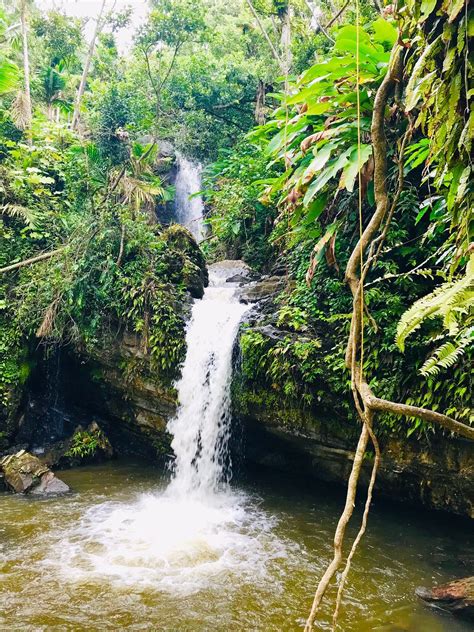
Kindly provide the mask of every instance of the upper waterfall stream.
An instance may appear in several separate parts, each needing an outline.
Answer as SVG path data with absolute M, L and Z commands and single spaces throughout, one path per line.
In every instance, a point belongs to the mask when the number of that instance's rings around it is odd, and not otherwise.
M 196 195 L 202 190 L 201 176 L 202 166 L 186 158 L 178 152 L 176 161 L 177 165 L 177 171 L 175 183 L 175 205 L 176 221 L 190 230 L 198 243 L 203 239 L 204 235 L 203 219 L 204 207 L 203 201 L 200 195 Z

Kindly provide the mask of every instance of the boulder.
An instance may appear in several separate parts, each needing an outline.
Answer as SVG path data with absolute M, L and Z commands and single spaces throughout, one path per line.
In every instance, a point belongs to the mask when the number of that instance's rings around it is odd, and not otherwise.
M 245 288 L 241 295 L 241 301 L 245 303 L 253 303 L 273 299 L 284 290 L 287 284 L 287 278 L 280 276 L 270 276 L 251 284 Z
M 69 487 L 62 481 L 56 478 L 53 472 L 35 456 L 22 449 L 18 452 L 7 456 L 0 460 L 0 469 L 3 473 L 4 481 L 7 489 L 16 493 L 31 493 L 42 494 L 62 493 L 69 491 Z
M 227 284 L 228 283 L 235 283 L 244 284 L 249 282 L 249 277 L 243 274 L 236 274 L 226 279 Z
M 36 486 L 32 488 L 30 493 L 34 495 L 39 495 L 58 494 L 68 492 L 70 489 L 68 485 L 61 480 L 57 478 L 53 472 L 49 470 L 41 476 L 40 483 Z
M 446 584 L 429 589 L 422 587 L 417 588 L 415 592 L 418 597 L 430 605 L 470 619 L 474 619 L 474 576 L 456 580 Z

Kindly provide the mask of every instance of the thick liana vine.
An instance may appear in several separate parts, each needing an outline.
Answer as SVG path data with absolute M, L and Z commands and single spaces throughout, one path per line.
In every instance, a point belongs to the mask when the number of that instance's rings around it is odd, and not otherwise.
M 385 412 L 400 415 L 413 416 L 435 424 L 474 441 L 474 429 L 447 416 L 427 409 L 375 397 L 366 379 L 360 356 L 362 347 L 363 325 L 363 315 L 365 311 L 363 284 L 371 263 L 370 257 L 359 274 L 359 264 L 364 254 L 372 245 L 380 228 L 386 220 L 382 235 L 387 232 L 391 218 L 387 216 L 390 206 L 388 189 L 387 151 L 385 133 L 385 120 L 387 103 L 397 83 L 401 81 L 402 73 L 402 47 L 397 43 L 393 49 L 388 71 L 377 92 L 374 102 L 371 133 L 374 161 L 374 190 L 376 209 L 351 255 L 346 269 L 345 278 L 353 297 L 353 308 L 350 332 L 346 353 L 346 363 L 351 372 L 351 384 L 355 405 L 362 423 L 362 427 L 348 483 L 345 507 L 339 520 L 334 540 L 334 556 L 319 583 L 305 629 L 308 632 L 312 629 L 320 605 L 331 580 L 340 566 L 343 558 L 343 545 L 345 530 L 354 510 L 358 483 L 364 456 L 366 452 L 369 438 L 372 438 L 376 452 L 361 529 L 354 542 L 341 579 L 334 619 L 335 626 L 341 597 L 341 588 L 345 581 L 355 549 L 358 544 L 365 529 L 376 472 L 380 454 L 373 432 L 373 420 L 376 412 Z

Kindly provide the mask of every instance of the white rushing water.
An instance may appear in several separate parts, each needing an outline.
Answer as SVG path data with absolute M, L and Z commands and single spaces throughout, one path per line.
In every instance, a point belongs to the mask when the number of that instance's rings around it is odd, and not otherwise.
M 177 156 L 177 172 L 175 184 L 176 189 L 175 200 L 175 209 L 177 222 L 189 229 L 198 242 L 202 240 L 204 236 L 203 219 L 204 205 L 201 196 L 194 195 L 202 190 L 201 176 L 202 166 L 198 163 L 193 162 L 178 153 Z
M 194 304 L 192 318 L 187 334 L 187 355 L 177 387 L 180 405 L 176 416 L 167 426 L 173 437 L 172 446 L 176 458 L 173 481 L 170 486 L 170 492 L 182 495 L 198 492 L 205 494 L 216 492 L 220 483 L 225 482 L 227 474 L 225 470 L 230 424 L 230 386 L 232 374 L 232 351 L 239 324 L 248 307 L 238 301 L 235 285 L 226 283 L 225 278 L 230 276 L 229 268 L 220 269 L 218 264 L 210 272 L 210 282 L 202 300 Z
M 187 334 L 187 354 L 180 379 L 176 385 L 180 404 L 177 413 L 168 425 L 175 457 L 172 479 L 166 490 L 140 495 L 131 503 L 103 502 L 91 507 L 73 529 L 62 535 L 61 552 L 61 569 L 66 571 L 67 578 L 83 582 L 106 576 L 115 584 L 152 586 L 156 589 L 177 594 L 189 594 L 219 585 L 224 576 L 231 576 L 233 582 L 250 583 L 266 579 L 268 560 L 287 556 L 285 546 L 273 533 L 274 519 L 260 510 L 254 500 L 230 488 L 227 452 L 230 429 L 230 386 L 232 374 L 232 351 L 239 324 L 249 306 L 239 303 L 236 286 L 224 280 L 239 271 L 227 263 L 210 267 L 210 284 L 201 300 L 195 301 Z

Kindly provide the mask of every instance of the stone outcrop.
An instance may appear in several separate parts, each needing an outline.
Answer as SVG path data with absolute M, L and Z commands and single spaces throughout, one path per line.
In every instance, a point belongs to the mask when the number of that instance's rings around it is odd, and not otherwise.
M 274 400 L 267 400 L 262 396 L 259 400 L 255 399 L 242 410 L 236 401 L 236 412 L 245 426 L 247 456 L 251 461 L 280 470 L 300 474 L 331 483 L 346 484 L 352 464 L 357 437 L 357 428 L 350 422 L 324 416 L 318 418 L 314 411 L 303 406 L 279 407 Z M 402 440 L 395 437 L 381 437 L 382 460 L 377 479 L 375 498 L 382 496 L 388 499 L 474 518 L 474 445 L 467 440 L 438 437 L 429 441 L 412 438 Z M 363 467 L 360 484 L 367 485 L 370 475 L 371 463 L 368 458 Z
M 17 493 L 30 493 L 38 495 L 42 495 L 64 493 L 70 490 L 64 482 L 57 478 L 53 472 L 37 457 L 21 449 L 19 452 L 3 457 L 0 461 L 0 470 L 3 474 L 4 483 L 8 490 Z
M 66 407 L 70 410 L 75 411 L 78 418 L 95 416 L 117 455 L 131 455 L 155 458 L 161 456 L 165 457 L 171 453 L 169 436 L 166 430 L 167 421 L 176 411 L 176 395 L 172 387 L 167 387 L 158 380 L 151 369 L 139 335 L 129 332 L 123 332 L 113 343 L 95 352 L 93 357 L 89 357 L 79 360 L 75 357 L 70 358 L 63 370 L 64 391 L 66 395 Z
M 204 289 L 208 284 L 209 278 L 205 260 L 203 255 L 190 232 L 185 228 L 177 224 L 174 224 L 167 228 L 164 233 L 167 243 L 175 252 L 180 254 L 180 258 L 176 260 L 176 264 L 183 275 L 185 285 L 190 294 L 194 298 L 202 298 L 204 293 Z
M 415 592 L 418 597 L 431 606 L 436 607 L 466 618 L 474 619 L 474 576 L 456 580 L 446 584 L 429 589 L 422 587 L 417 588 Z
M 245 303 L 249 303 L 266 302 L 274 298 L 285 289 L 287 282 L 285 277 L 281 276 L 271 276 L 267 277 L 264 277 L 260 280 L 249 284 L 242 293 L 241 300 Z

